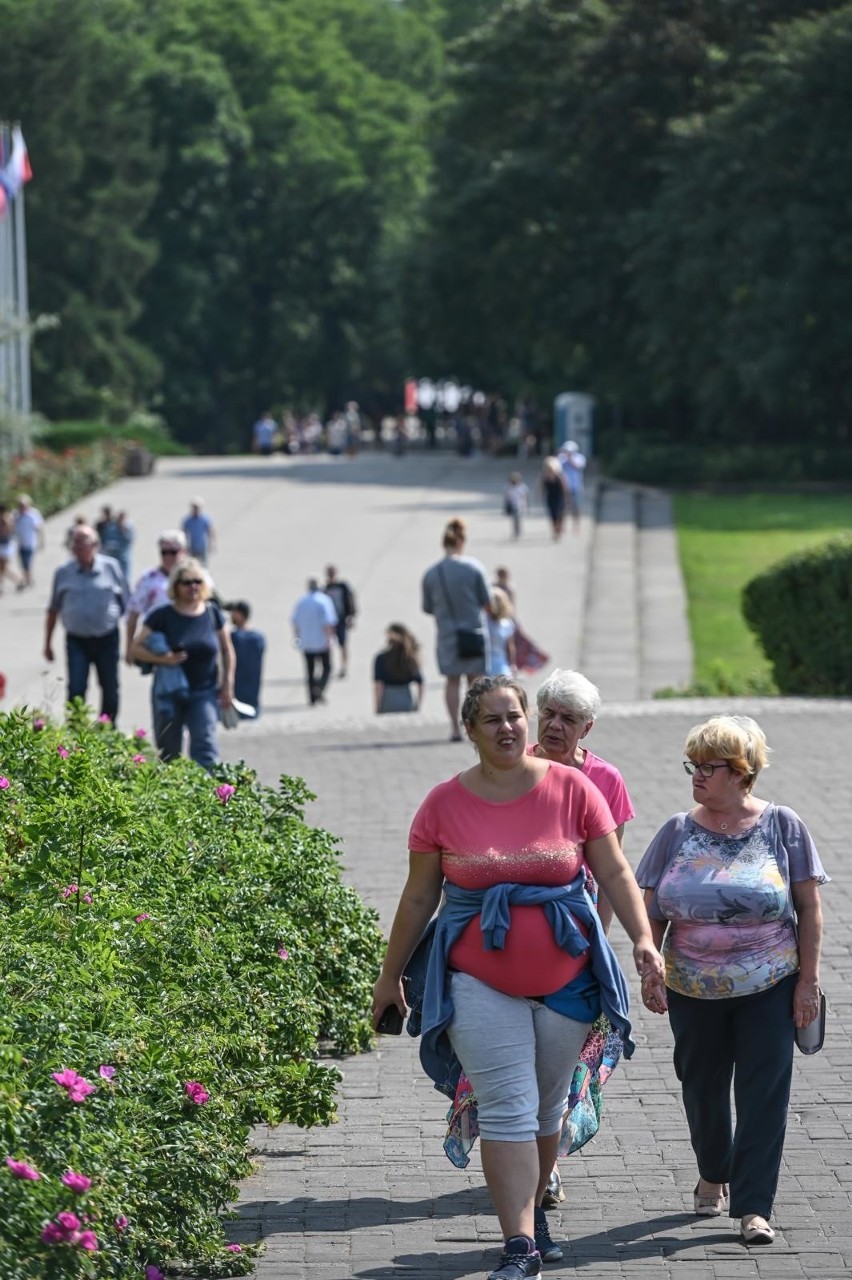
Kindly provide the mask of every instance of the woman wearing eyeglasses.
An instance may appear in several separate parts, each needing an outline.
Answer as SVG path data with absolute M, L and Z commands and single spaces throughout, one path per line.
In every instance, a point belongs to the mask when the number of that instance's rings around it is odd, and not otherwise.
M 694 807 L 671 818 L 655 836 L 635 873 L 643 889 L 656 945 L 662 949 L 666 964 L 666 991 L 642 990 L 646 1008 L 657 1013 L 666 999 L 674 1040 L 674 1065 L 680 1084 L 699 1175 L 693 1198 L 695 1214 L 716 1217 L 728 1210 L 745 1244 L 770 1244 L 775 1234 L 769 1223 L 780 1169 L 791 1080 L 795 1028 L 807 1027 L 818 1015 L 822 920 L 819 885 L 828 880 L 810 834 L 794 810 L 758 799 L 752 791 L 769 752 L 762 729 L 749 717 L 717 716 L 692 729 L 686 740 L 684 768 L 692 779 Z M 736 1115 L 733 1126 L 730 1097 L 732 1080 Z
M 219 605 L 209 601 L 210 585 L 202 565 L 191 557 L 178 563 L 170 574 L 168 593 L 171 603 L 155 609 L 145 617 L 143 626 L 133 642 L 132 660 L 155 666 L 152 700 L 155 739 L 163 760 L 171 760 L 181 755 L 184 729 L 188 730 L 190 758 L 209 770 L 218 758 L 216 735 L 219 705 L 225 710 L 232 703 L 235 659 L 227 621 Z

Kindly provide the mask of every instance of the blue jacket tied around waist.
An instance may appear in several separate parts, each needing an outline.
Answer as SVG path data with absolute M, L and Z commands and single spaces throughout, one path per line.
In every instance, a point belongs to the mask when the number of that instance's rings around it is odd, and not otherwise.
M 510 907 L 542 905 L 557 945 L 574 957 L 589 949 L 591 973 L 599 984 L 602 1010 L 624 1041 L 624 1057 L 629 1058 L 635 1049 L 628 1016 L 629 998 L 626 981 L 585 887 L 585 873 L 581 870 L 569 885 L 553 887 L 507 883 L 498 884 L 486 890 L 467 890 L 444 881 L 445 902 L 437 917 L 429 924 L 405 971 L 404 982 L 410 1012 L 407 1027 L 410 1036 L 421 1035 L 420 1056 L 422 1066 L 438 1090 L 453 1098 L 462 1068 L 446 1033 L 454 1012 L 449 990 L 448 959 L 451 949 L 471 920 L 480 914 L 484 950 L 502 950 L 511 921 Z M 558 1010 L 560 991 L 544 998 L 547 1005 Z M 586 939 L 578 926 L 584 926 L 590 935 Z

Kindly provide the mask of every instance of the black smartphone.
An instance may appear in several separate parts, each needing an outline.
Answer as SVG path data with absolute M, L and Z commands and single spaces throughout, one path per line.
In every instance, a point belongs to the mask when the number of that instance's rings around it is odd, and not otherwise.
M 390 1004 L 384 1011 L 381 1016 L 376 1029 L 379 1034 L 400 1035 L 403 1029 L 404 1019 L 398 1008 L 395 1004 Z

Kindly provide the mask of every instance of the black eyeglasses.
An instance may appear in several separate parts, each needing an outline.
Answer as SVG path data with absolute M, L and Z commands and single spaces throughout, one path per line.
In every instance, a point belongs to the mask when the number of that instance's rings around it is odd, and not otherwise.
M 177 584 L 187 586 L 200 586 L 204 583 L 202 579 L 194 578 L 192 579 L 177 579 Z
M 726 762 L 721 764 L 703 763 L 698 763 L 690 761 L 683 761 L 683 766 L 686 773 L 691 777 L 698 773 L 699 776 L 705 779 L 711 778 L 716 770 L 723 768 L 730 769 L 730 764 Z
M 160 547 L 162 556 L 171 555 L 177 555 L 179 551 L 179 548 L 169 547 Z

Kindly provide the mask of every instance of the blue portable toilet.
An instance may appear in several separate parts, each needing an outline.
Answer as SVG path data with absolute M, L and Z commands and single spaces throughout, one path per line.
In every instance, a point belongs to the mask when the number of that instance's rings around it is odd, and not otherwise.
M 562 392 L 554 399 L 554 437 L 556 450 L 569 440 L 575 441 L 581 452 L 589 459 L 593 453 L 593 423 L 595 402 L 594 398 L 584 393 L 576 392 Z

